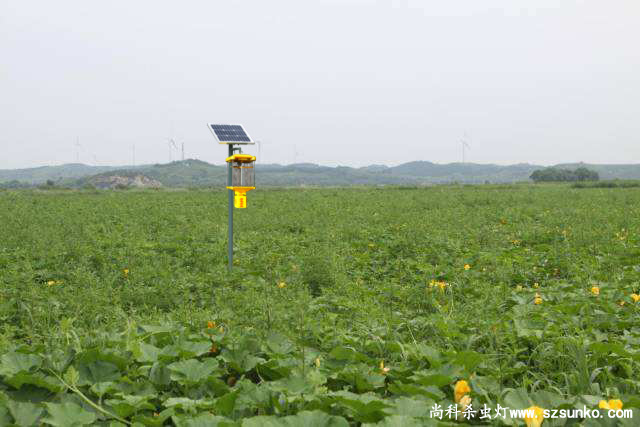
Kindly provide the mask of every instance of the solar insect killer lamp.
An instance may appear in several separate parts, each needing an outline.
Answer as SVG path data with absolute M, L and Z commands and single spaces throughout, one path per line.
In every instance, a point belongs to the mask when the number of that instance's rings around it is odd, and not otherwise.
M 248 154 L 234 154 L 226 159 L 231 180 L 227 188 L 234 191 L 234 208 L 247 208 L 246 193 L 255 188 L 255 165 L 256 157 Z
M 241 153 L 241 146 L 255 144 L 242 125 L 236 124 L 220 124 L 208 123 L 207 126 L 219 144 L 228 146 L 227 168 L 228 210 L 228 269 L 232 271 L 233 261 L 233 208 L 247 208 L 246 195 L 247 191 L 255 189 L 255 165 L 256 157 L 254 156 Z

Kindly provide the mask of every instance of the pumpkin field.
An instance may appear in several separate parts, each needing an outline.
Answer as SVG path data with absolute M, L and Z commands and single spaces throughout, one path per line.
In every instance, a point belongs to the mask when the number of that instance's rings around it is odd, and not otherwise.
M 362 426 L 506 425 L 511 426 L 635 426 L 640 424 L 640 197 L 639 188 L 572 188 L 566 185 L 515 185 L 259 189 L 248 194 L 248 209 L 235 209 L 234 270 L 227 271 L 227 190 L 55 190 L 0 191 L 0 426 Z M 508 410 L 532 409 L 533 416 L 517 416 Z M 590 410 L 590 416 L 577 415 L 576 410 Z M 574 416 L 553 416 L 563 409 Z M 610 409 L 626 417 L 609 417 Z

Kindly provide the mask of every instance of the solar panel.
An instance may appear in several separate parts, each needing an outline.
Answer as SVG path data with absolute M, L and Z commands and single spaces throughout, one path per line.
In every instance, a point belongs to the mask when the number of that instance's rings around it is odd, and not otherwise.
M 208 124 L 208 127 L 220 144 L 254 144 L 254 142 L 246 132 L 242 125 L 226 124 Z

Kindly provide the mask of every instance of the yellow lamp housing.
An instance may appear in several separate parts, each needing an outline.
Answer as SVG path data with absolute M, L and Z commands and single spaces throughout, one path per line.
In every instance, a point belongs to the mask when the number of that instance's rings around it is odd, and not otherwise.
M 231 168 L 231 183 L 226 187 L 229 189 L 234 191 L 234 207 L 239 208 L 246 208 L 246 192 L 256 188 L 255 185 L 255 165 L 256 157 L 251 155 L 243 154 L 236 154 L 227 158 L 228 168 Z

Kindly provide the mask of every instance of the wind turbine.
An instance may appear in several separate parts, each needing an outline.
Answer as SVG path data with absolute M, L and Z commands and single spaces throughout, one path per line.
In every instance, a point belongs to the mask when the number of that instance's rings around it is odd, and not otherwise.
M 176 151 L 178 148 L 173 138 L 168 138 L 169 154 L 169 160 L 170 164 L 173 160 L 172 161 L 173 155 L 172 151 L 175 147 Z
M 293 160 L 294 158 L 293 164 L 297 164 L 297 158 L 299 153 L 298 153 L 297 149 L 297 145 L 295 144 L 294 143 L 293 150 Z
M 466 158 L 466 149 L 471 149 L 470 145 L 467 142 L 467 137 L 466 132 L 461 141 L 462 149 L 462 162 L 464 165 Z
M 265 142 L 261 140 L 256 140 L 256 144 L 258 145 L 258 160 L 262 159 L 261 152 L 262 145 L 266 143 Z M 268 146 L 268 143 L 267 144 Z
M 79 142 L 79 138 L 77 135 L 75 144 L 76 152 L 76 163 L 79 163 L 79 154 L 81 146 L 81 145 Z

